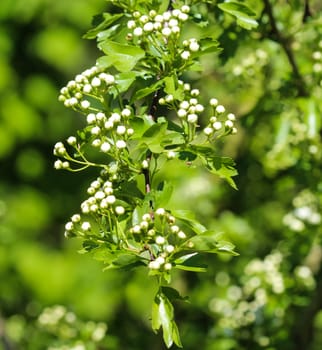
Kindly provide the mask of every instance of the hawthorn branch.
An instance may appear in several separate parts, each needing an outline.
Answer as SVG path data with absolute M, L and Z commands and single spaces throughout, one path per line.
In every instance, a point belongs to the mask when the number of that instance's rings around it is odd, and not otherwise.
M 268 16 L 271 28 L 271 36 L 273 40 L 280 44 L 284 51 L 286 55 L 292 70 L 299 96 L 304 97 L 308 96 L 306 85 L 304 80 L 300 73 L 295 57 L 290 45 L 290 38 L 285 37 L 280 31 L 277 26 L 272 7 L 269 0 L 264 0 L 264 4 L 265 6 L 264 10 Z M 308 6 L 308 1 L 306 1 L 306 6 Z

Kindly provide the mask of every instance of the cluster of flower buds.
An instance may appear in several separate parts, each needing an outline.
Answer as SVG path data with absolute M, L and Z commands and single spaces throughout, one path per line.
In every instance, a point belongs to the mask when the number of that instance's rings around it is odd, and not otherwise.
M 242 76 L 249 77 L 254 76 L 257 71 L 261 69 L 269 63 L 269 56 L 267 52 L 265 50 L 261 49 L 257 49 L 244 57 L 243 60 L 233 67 L 232 71 L 233 75 L 238 76 Z
M 177 38 L 181 31 L 182 24 L 188 19 L 188 14 L 190 10 L 190 6 L 184 5 L 179 9 L 175 9 L 159 14 L 155 11 L 151 10 L 148 15 L 142 14 L 138 11 L 135 11 L 132 15 L 132 19 L 128 21 L 127 26 L 130 31 L 126 37 L 130 40 L 136 38 L 145 39 L 149 40 L 151 37 L 151 33 L 153 33 L 159 38 L 163 38 L 165 43 L 171 37 Z
M 176 218 L 173 216 L 163 208 L 158 208 L 152 214 L 148 213 L 144 214 L 141 221 L 132 227 L 131 227 L 129 231 L 131 235 L 136 236 L 141 235 L 143 239 L 147 242 L 147 246 L 151 247 L 150 254 L 150 260 L 147 266 L 152 270 L 167 271 L 172 269 L 171 257 L 176 251 L 176 247 L 181 246 L 186 240 L 187 236 L 176 224 Z
M 112 75 L 101 71 L 97 66 L 94 66 L 77 75 L 74 79 L 68 82 L 67 86 L 63 87 L 60 92 L 59 101 L 63 102 L 65 106 L 77 110 L 84 112 L 85 111 L 91 110 L 91 103 L 87 96 L 91 96 L 92 98 L 96 98 L 101 94 L 97 91 L 103 92 L 105 91 L 115 84 L 115 77 Z
M 320 40 L 318 45 L 319 47 L 319 49 L 313 52 L 312 57 L 314 61 L 313 66 L 313 72 L 317 74 L 321 74 L 322 72 L 322 51 L 321 53 L 322 47 L 322 40 Z
M 214 98 L 211 98 L 209 103 L 213 110 L 213 115 L 209 118 L 209 122 L 207 126 L 203 130 L 204 134 L 209 138 L 214 137 L 230 134 L 234 134 L 237 132 L 237 128 L 234 125 L 236 118 L 233 113 L 226 113 L 226 108 L 222 105 L 218 104 L 218 100 Z
M 117 205 L 117 199 L 115 196 L 113 188 L 113 184 L 110 180 L 105 180 L 101 176 L 91 183 L 86 192 L 91 196 L 81 203 L 81 211 L 82 215 L 95 214 L 104 216 L 109 212 L 113 215 L 119 216 L 125 213 L 125 208 L 121 205 Z M 66 223 L 65 228 L 65 235 L 70 236 L 76 233 L 83 235 L 91 230 L 91 226 L 90 222 L 83 220 L 81 214 L 74 214 L 71 218 L 69 222 Z

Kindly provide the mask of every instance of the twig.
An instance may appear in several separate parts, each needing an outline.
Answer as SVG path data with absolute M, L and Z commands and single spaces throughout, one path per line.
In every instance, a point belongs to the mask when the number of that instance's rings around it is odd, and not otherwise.
M 264 0 L 265 7 L 264 11 L 267 13 L 271 27 L 272 33 L 272 37 L 275 41 L 279 43 L 285 52 L 292 69 L 295 80 L 296 86 L 298 91 L 298 95 L 303 97 L 308 96 L 306 85 L 301 75 L 292 50 L 290 46 L 290 40 L 282 35 L 277 26 L 276 23 L 271 4 L 270 4 L 269 0 Z

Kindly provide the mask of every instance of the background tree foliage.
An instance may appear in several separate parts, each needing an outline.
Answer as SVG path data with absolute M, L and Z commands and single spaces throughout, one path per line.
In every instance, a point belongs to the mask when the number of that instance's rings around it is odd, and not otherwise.
M 204 2 L 203 13 L 211 11 L 212 20 L 209 32 L 216 36 L 223 50 L 219 54 L 204 56 L 202 73 L 190 73 L 187 78 L 202 91 L 206 100 L 214 95 L 238 116 L 238 134 L 222 144 L 222 153 L 231 156 L 236 162 L 239 174 L 236 180 L 238 191 L 197 168 L 183 166 L 164 170 L 163 176 L 176 184 L 172 201 L 180 208 L 193 210 L 206 226 L 223 234 L 237 246 L 240 257 L 210 256 L 206 259 L 210 270 L 205 274 L 177 273 L 173 283 L 183 296 L 189 294 L 191 304 L 177 302 L 177 318 L 185 349 L 225 350 L 232 349 L 320 349 L 322 345 L 322 328 L 321 167 L 322 29 L 321 4 L 317 1 L 249 0 L 241 2 L 253 11 L 243 16 L 223 1 Z M 162 338 L 151 333 L 149 317 L 155 286 L 146 283 L 146 272 L 139 269 L 129 273 L 102 272 L 99 264 L 88 257 L 77 255 L 78 241 L 63 239 L 65 221 L 82 201 L 91 173 L 75 175 L 53 172 L 52 147 L 56 140 L 68 137 L 80 124 L 79 117 L 64 109 L 57 101 L 58 90 L 74 75 L 92 65 L 98 55 L 95 42 L 80 40 L 80 35 L 89 29 L 91 16 L 106 10 L 106 4 L 101 0 L 69 2 L 63 1 L 47 2 L 43 0 L 15 1 L 4 0 L 0 5 L 0 155 L 1 159 L 0 202 L 0 328 L 1 346 L 5 349 L 164 349 Z M 198 20 L 202 26 L 202 12 Z M 187 28 L 193 34 L 196 28 Z

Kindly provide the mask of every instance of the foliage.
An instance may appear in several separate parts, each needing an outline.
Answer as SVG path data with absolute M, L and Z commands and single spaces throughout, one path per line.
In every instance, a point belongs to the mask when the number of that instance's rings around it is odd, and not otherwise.
M 180 122 L 170 102 L 160 106 L 159 100 L 173 93 L 175 103 L 181 102 L 182 90 L 171 88 L 171 82 L 153 80 L 153 72 L 148 76 L 132 75 L 146 57 L 140 57 L 140 51 L 131 51 L 136 61 L 134 68 L 126 55 L 109 57 L 110 49 L 123 49 L 110 43 L 102 47 L 101 69 L 109 71 L 123 89 L 124 107 L 136 105 L 131 111 L 149 115 L 150 105 L 158 105 L 158 117 L 165 117 L 149 132 L 166 143 L 135 139 L 159 155 L 159 169 L 152 181 L 153 201 L 164 195 L 159 207 L 166 209 L 166 216 L 176 217 L 175 225 L 184 227 L 185 235 L 199 237 L 184 216 L 190 211 L 211 232 L 224 233 L 226 240 L 234 243 L 240 256 L 234 258 L 226 254 L 200 254 L 183 261 L 189 270 L 171 268 L 172 289 L 163 283 L 159 292 L 157 284 L 147 282 L 147 264 L 128 271 L 111 269 L 102 273 L 99 265 L 87 255 L 77 255 L 78 240 L 63 240 L 63 222 L 82 202 L 91 177 L 97 178 L 96 168 L 90 167 L 73 175 L 53 172 L 50 149 L 58 138 L 67 140 L 76 129 L 86 129 L 84 134 L 75 135 L 79 143 L 82 136 L 95 138 L 86 127 L 87 121 L 56 103 L 58 89 L 72 76 L 92 65 L 98 54 L 93 40 L 79 40 L 79 35 L 87 30 L 89 18 L 96 13 L 104 13 L 93 18 L 93 29 L 85 35 L 92 39 L 110 25 L 111 16 L 125 28 L 130 18 L 114 5 L 121 2 L 126 7 L 135 2 L 80 1 L 75 2 L 34 0 L 27 2 L 1 1 L 0 60 L 0 155 L 1 159 L 0 208 L 0 284 L 0 347 L 22 349 L 80 346 L 80 342 L 89 341 L 85 320 L 109 326 L 100 348 L 164 349 L 162 336 L 150 333 L 152 305 L 153 328 L 166 327 L 166 339 L 175 334 L 174 318 L 181 334 L 184 349 L 303 349 L 316 350 L 321 348 L 321 110 L 321 4 L 316 0 L 302 1 L 211 1 L 190 3 L 189 21 L 183 24 L 181 32 L 182 41 L 195 37 L 200 47 L 211 37 L 214 45 L 199 58 L 190 54 L 191 64 L 179 79 L 201 93 L 196 97 L 206 110 L 198 115 L 198 133 L 208 127 L 207 105 L 213 96 L 236 115 L 237 134 L 215 141 L 215 162 L 204 172 L 205 158 L 193 158 L 196 154 L 191 151 L 178 158 L 178 149 L 184 145 L 182 138 L 166 137 L 167 129 Z M 55 304 L 61 304 L 76 315 L 75 338 L 67 339 L 60 332 L 54 333 L 37 322 L 39 315 L 55 309 Z M 91 144 L 83 149 L 90 162 L 104 164 L 113 159 Z M 135 179 L 123 189 L 138 187 L 133 196 L 146 201 L 144 174 L 138 172 Z M 122 31 L 106 31 L 98 42 L 102 44 L 108 35 L 115 36 L 114 43 L 136 46 L 133 41 L 119 41 L 131 31 L 127 28 Z M 235 180 L 238 191 L 233 190 L 211 173 Z M 145 132 L 153 123 L 144 119 L 134 127 Z M 235 159 L 239 175 L 234 176 L 229 158 Z M 114 108 L 119 109 L 115 91 L 105 103 L 115 102 Z M 78 149 L 67 143 L 65 147 L 72 158 Z M 136 167 L 140 172 L 146 155 L 143 150 Z M 153 91 L 164 91 L 153 104 Z M 153 64 L 164 60 L 153 55 L 149 58 Z M 142 11 L 145 1 L 137 1 L 137 10 Z M 110 58 L 118 67 L 105 67 Z M 91 107 L 98 107 L 96 100 L 88 98 Z M 158 316 L 161 309 L 168 316 L 161 320 Z M 126 208 L 128 197 L 117 204 Z M 167 159 L 170 151 L 175 151 L 175 158 Z M 122 214 L 129 217 L 135 210 L 131 209 Z M 95 258 L 104 261 L 104 254 L 98 253 Z M 185 5 L 176 1 L 175 8 Z M 161 68 L 149 65 L 148 70 Z M 184 302 L 187 294 L 191 303 Z M 178 127 L 170 132 L 179 133 Z M 118 199 L 118 191 L 112 194 Z

